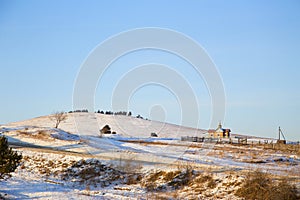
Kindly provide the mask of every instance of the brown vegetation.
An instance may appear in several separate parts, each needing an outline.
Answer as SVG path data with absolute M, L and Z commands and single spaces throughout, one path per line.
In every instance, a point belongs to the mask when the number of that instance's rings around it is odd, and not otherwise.
M 297 190 L 295 186 L 289 183 L 286 179 L 282 179 L 276 182 L 268 174 L 258 171 L 254 171 L 256 172 L 249 172 L 246 176 L 245 181 L 241 188 L 237 190 L 236 195 L 243 198 L 251 200 L 280 200 L 284 199 L 287 200 L 295 200 L 300 198 L 297 194 Z

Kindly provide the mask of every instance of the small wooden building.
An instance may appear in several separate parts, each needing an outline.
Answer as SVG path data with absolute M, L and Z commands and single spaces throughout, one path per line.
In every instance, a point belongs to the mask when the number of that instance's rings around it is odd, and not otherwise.
M 230 129 L 226 129 L 222 128 L 222 124 L 220 122 L 217 129 L 209 129 L 208 132 L 209 136 L 213 138 L 229 138 L 230 136 L 231 129 L 230 131 Z

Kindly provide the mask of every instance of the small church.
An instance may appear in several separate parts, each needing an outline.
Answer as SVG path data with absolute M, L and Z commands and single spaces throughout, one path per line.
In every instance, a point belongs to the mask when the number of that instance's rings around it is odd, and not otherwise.
M 209 136 L 213 138 L 229 138 L 230 136 L 230 134 L 231 130 L 229 129 L 224 129 L 222 126 L 221 122 L 220 122 L 217 129 L 209 129 L 208 132 Z

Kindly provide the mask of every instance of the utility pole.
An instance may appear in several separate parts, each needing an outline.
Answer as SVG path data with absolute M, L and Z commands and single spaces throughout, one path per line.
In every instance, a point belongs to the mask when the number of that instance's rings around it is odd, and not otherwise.
M 280 125 L 279 128 L 279 139 L 280 141 L 281 130 Z
M 278 139 L 277 143 L 287 144 L 286 143 L 286 139 L 282 131 L 280 126 L 279 125 L 278 135 Z M 281 140 L 281 139 L 281 134 L 283 138 L 283 140 Z

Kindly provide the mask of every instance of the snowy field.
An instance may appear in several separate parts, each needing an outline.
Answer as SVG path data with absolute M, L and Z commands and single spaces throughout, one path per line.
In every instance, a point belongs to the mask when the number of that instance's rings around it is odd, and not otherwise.
M 0 126 L 0 130 L 8 139 L 14 149 L 23 154 L 23 161 L 11 178 L 0 182 L 0 193 L 4 198 L 13 199 L 161 199 L 166 197 L 173 199 L 217 199 L 240 199 L 233 194 L 242 184 L 246 172 L 258 169 L 276 176 L 288 177 L 290 181 L 300 187 L 300 155 L 296 152 L 279 151 L 274 149 L 268 149 L 263 145 L 241 145 L 189 142 L 180 140 L 181 136 L 192 136 L 205 137 L 205 130 L 193 129 L 170 124 L 124 116 L 118 116 L 88 113 L 73 113 L 68 115 L 67 120 L 61 123 L 58 129 L 53 128 L 54 122 L 47 116 Z M 186 176 L 186 171 L 192 169 L 193 181 L 183 187 L 177 187 Z M 106 134 L 100 135 L 99 130 L 107 124 L 117 134 Z M 251 141 L 264 141 L 264 138 L 252 138 Z M 159 137 L 150 137 L 151 133 L 156 133 Z M 157 177 L 153 178 L 151 174 L 157 174 Z

